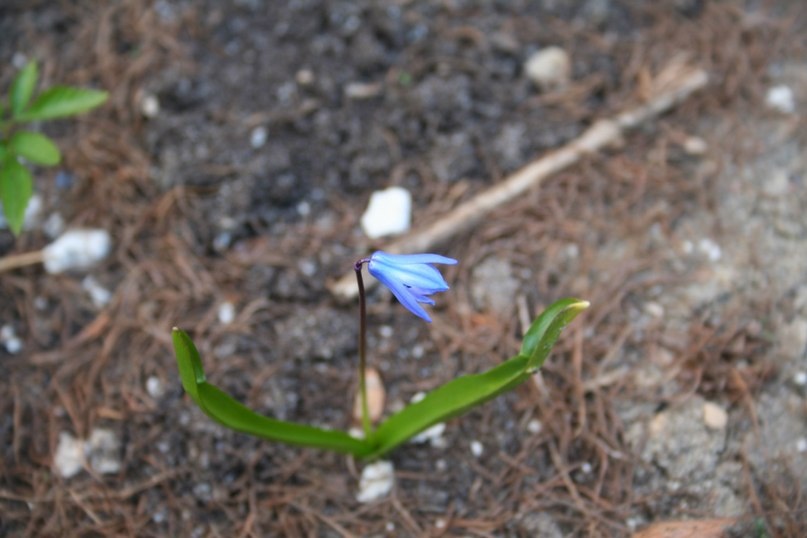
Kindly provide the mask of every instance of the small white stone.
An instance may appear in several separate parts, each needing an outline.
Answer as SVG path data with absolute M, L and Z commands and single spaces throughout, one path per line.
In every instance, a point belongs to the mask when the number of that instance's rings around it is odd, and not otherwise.
M 356 498 L 359 503 L 367 503 L 372 502 L 384 497 L 391 491 L 394 484 L 394 468 L 391 462 L 382 460 L 368 465 L 362 470 L 359 486 L 359 491 Z
M 228 301 L 226 301 L 220 304 L 217 312 L 217 316 L 220 323 L 224 325 L 228 325 L 234 321 L 235 317 L 235 307 L 233 303 Z
M 43 249 L 43 263 L 47 272 L 52 274 L 72 270 L 86 270 L 105 258 L 111 249 L 111 238 L 107 230 L 97 229 L 73 229 L 66 232 Z
M 310 204 L 306 201 L 302 201 L 296 205 L 296 209 L 299 215 L 304 217 L 309 215 L 311 212 L 311 208 Z
M 796 450 L 800 453 L 802 453 L 807 452 L 807 438 L 801 437 L 803 438 L 799 438 L 796 442 Z
M 114 432 L 107 429 L 97 428 L 92 431 L 89 439 L 85 444 L 85 452 L 94 471 L 103 474 L 113 474 L 118 472 L 121 468 L 120 455 L 120 442 Z
M 725 429 L 728 421 L 728 416 L 726 411 L 720 406 L 712 402 L 705 402 L 703 406 L 703 417 L 705 425 L 710 429 L 719 430 Z
M 793 380 L 795 384 L 799 386 L 803 386 L 807 385 L 807 372 L 801 371 L 799 371 L 794 375 Z
M 390 521 L 385 524 L 385 530 L 390 533 L 395 531 L 396 528 L 395 523 Z
M 482 443 L 477 440 L 472 440 L 470 443 L 470 449 L 473 456 L 477 458 L 481 457 L 484 452 L 484 447 Z
M 591 473 L 593 469 L 592 465 L 588 462 L 584 462 L 581 466 L 581 469 L 582 473 L 586 474 L 590 474 Z
M 21 352 L 23 347 L 23 344 L 21 339 L 15 336 L 14 337 L 7 339 L 4 343 L 6 350 L 9 354 L 15 355 Z
M 657 318 L 662 318 L 664 315 L 664 309 L 659 303 L 651 301 L 645 304 L 645 312 L 651 316 Z
M 777 85 L 769 89 L 766 95 L 765 103 L 769 108 L 785 114 L 793 114 L 796 110 L 795 98 L 792 90 L 789 86 L 783 85 Z
M 255 149 L 262 147 L 266 142 L 268 137 L 268 133 L 266 128 L 262 126 L 258 126 L 251 131 L 250 136 L 250 145 Z
M 443 448 L 446 446 L 446 442 L 443 436 L 446 426 L 444 422 L 440 422 L 415 435 L 411 440 L 412 443 L 419 444 L 428 443 L 435 448 Z
M 683 148 L 686 153 L 690 155 L 697 156 L 705 154 L 708 148 L 707 144 L 702 138 L 694 136 L 686 138 L 683 144 Z
M 426 396 L 426 393 L 421 391 L 416 393 L 411 397 L 410 402 L 410 403 L 414 404 L 419 402 L 423 400 Z
M 55 238 L 63 232 L 65 227 L 65 223 L 64 219 L 60 213 L 54 212 L 47 217 L 42 226 L 43 232 L 51 239 Z
M 411 351 L 412 357 L 417 360 L 421 359 L 424 355 L 425 354 L 425 350 L 423 346 L 419 344 L 415 344 L 412 348 Z
M 386 339 L 391 337 L 394 333 L 392 326 L 384 325 L 379 328 L 379 333 L 381 337 Z
M 442 472 L 446 471 L 448 467 L 446 460 L 442 459 L 438 459 L 435 464 L 435 467 L 437 471 Z
M 382 85 L 379 83 L 372 83 L 352 82 L 345 85 L 344 93 L 347 98 L 357 100 L 367 99 L 375 97 L 381 93 L 382 89 Z
M 543 90 L 549 90 L 562 88 L 569 83 L 571 75 L 571 60 L 567 52 L 561 48 L 556 46 L 552 46 L 538 50 L 530 57 L 525 64 L 524 69 L 526 75 L 537 87 Z
M 314 83 L 315 79 L 315 76 L 312 70 L 305 68 L 297 71 L 295 75 L 295 81 L 301 86 L 308 86 Z
M 70 434 L 66 432 L 60 432 L 59 436 L 59 440 L 53 462 L 53 466 L 57 473 L 64 478 L 69 478 L 74 476 L 82 470 L 84 462 L 84 443 L 76 439 Z
M 372 194 L 367 208 L 361 218 L 361 226 L 368 237 L 373 239 L 389 235 L 395 235 L 403 233 L 409 230 L 411 222 L 412 199 L 410 192 L 401 187 L 394 186 L 382 191 L 377 191 Z
M 701 238 L 698 242 L 697 246 L 699 251 L 707 256 L 710 261 L 718 261 L 722 256 L 722 250 L 720 246 L 710 238 Z
M 93 276 L 89 275 L 82 280 L 82 287 L 90 296 L 93 303 L 96 308 L 104 308 L 110 301 L 112 296 L 111 292 L 102 286 L 100 284 Z
M 9 324 L 4 324 L 0 329 L 0 341 L 6 341 L 11 338 L 15 337 L 16 333 L 14 327 Z
M 146 382 L 146 389 L 148 393 L 151 397 L 157 399 L 164 395 L 164 390 L 162 382 L 158 377 L 154 376 L 150 376 Z
M 442 518 L 438 518 L 435 522 L 435 527 L 439 530 L 445 529 L 447 525 L 447 524 L 446 520 Z
M 537 419 L 533 419 L 528 422 L 527 427 L 528 432 L 535 434 L 540 433 L 543 427 L 541 422 Z
M 350 436 L 356 439 L 364 439 L 364 434 L 363 429 L 355 426 L 349 428 L 348 433 Z
M 150 118 L 154 118 L 159 114 L 160 110 L 160 106 L 158 98 L 152 94 L 145 94 L 142 99 L 140 104 L 141 112 L 145 117 Z

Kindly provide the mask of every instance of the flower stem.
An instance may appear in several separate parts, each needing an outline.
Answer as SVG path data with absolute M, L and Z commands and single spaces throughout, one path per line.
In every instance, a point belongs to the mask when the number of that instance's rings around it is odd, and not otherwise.
M 372 432 L 372 427 L 369 415 L 369 409 L 367 396 L 366 379 L 366 299 L 362 273 L 362 265 L 370 259 L 363 258 L 354 263 L 354 269 L 356 273 L 359 295 L 359 302 L 360 318 L 359 325 L 360 329 L 359 340 L 359 386 L 361 402 L 361 420 L 364 433 L 365 439 L 369 439 Z

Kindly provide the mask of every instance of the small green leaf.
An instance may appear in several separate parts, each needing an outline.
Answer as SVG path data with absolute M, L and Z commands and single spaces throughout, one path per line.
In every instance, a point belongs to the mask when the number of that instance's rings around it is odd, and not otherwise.
M 409 405 L 399 412 L 389 418 L 380 425 L 372 438 L 375 450 L 367 457 L 374 458 L 379 457 L 434 424 L 447 420 L 514 388 L 530 377 L 526 371 L 527 357 L 518 355 L 484 373 L 459 377 L 435 389 L 419 402 Z
M 76 115 L 94 108 L 105 102 L 108 97 L 108 93 L 104 91 L 61 86 L 57 86 L 42 92 L 26 110 L 18 116 L 18 120 L 23 121 L 52 119 Z
M 531 373 L 540 368 L 560 335 L 561 330 L 579 314 L 590 306 L 590 302 L 574 298 L 566 298 L 557 301 L 548 307 L 532 324 L 525 334 L 519 354 L 528 358 L 527 368 Z
M 38 69 L 35 61 L 30 61 L 18 74 L 11 86 L 10 99 L 12 115 L 16 118 L 22 112 L 32 96 L 38 77 Z
M 324 429 L 274 419 L 257 414 L 216 387 L 207 382 L 198 352 L 189 336 L 182 330 L 175 328 L 172 332 L 173 344 L 179 367 L 181 381 L 186 392 L 205 413 L 218 422 L 232 429 L 271 440 L 296 445 L 326 449 L 361 457 L 365 456 L 372 450 L 368 442 L 354 438 L 344 432 Z
M 27 205 L 33 191 L 33 182 L 30 172 L 16 160 L 14 156 L 9 155 L 3 161 L 0 171 L 0 199 L 2 203 L 5 216 L 13 233 L 17 236 L 21 232 Z
M 61 159 L 61 155 L 59 149 L 51 139 L 40 133 L 25 131 L 17 131 L 12 137 L 9 142 L 10 149 L 18 155 L 23 157 L 32 163 L 51 166 L 59 163 Z

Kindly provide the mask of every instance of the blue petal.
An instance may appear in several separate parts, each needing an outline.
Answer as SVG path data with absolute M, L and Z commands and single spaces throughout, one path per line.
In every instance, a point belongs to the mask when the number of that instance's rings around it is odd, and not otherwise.
M 371 274 L 390 290 L 400 303 L 412 313 L 430 323 L 431 319 L 426 311 L 418 304 L 417 299 L 402 283 L 390 278 L 388 274 L 382 271 L 371 271 Z
M 391 280 L 395 280 L 411 287 L 415 287 L 427 290 L 431 290 L 430 293 L 441 291 L 445 291 L 450 288 L 438 270 L 430 265 L 421 264 L 403 265 L 403 266 L 388 262 L 384 259 L 375 259 L 371 258 L 368 269 L 372 275 L 377 277 L 377 273 L 385 273 Z
M 370 257 L 374 259 L 379 259 L 389 263 L 401 265 L 420 264 L 436 263 L 439 264 L 454 265 L 458 263 L 457 260 L 436 254 L 425 253 L 421 254 L 397 255 L 388 253 L 381 251 L 377 251 Z

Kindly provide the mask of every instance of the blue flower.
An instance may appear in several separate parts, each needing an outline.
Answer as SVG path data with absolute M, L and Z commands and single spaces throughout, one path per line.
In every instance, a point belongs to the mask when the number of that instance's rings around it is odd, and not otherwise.
M 446 291 L 450 288 L 440 273 L 432 264 L 441 264 L 452 265 L 457 264 L 457 260 L 435 254 L 392 255 L 381 251 L 376 251 L 369 259 L 368 268 L 369 272 L 392 292 L 400 302 L 404 306 L 414 314 L 430 323 L 432 319 L 419 303 L 434 305 L 434 301 L 428 296 L 434 293 Z

